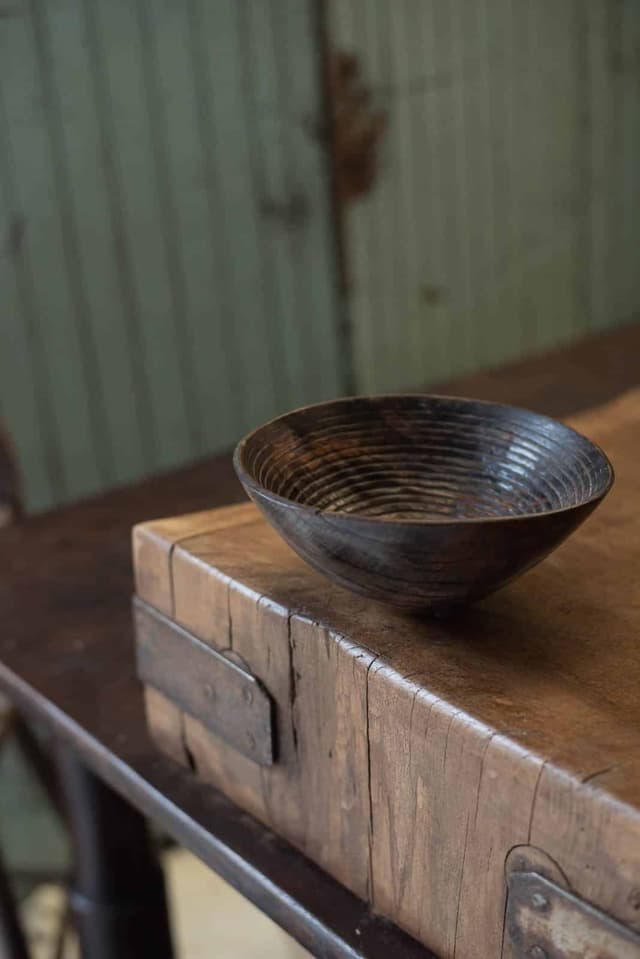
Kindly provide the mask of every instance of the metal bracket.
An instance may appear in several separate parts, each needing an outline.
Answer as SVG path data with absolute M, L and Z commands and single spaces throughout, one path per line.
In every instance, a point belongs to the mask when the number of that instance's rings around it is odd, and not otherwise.
M 153 687 L 175 703 L 181 710 L 200 721 L 203 725 L 250 759 L 262 765 L 273 765 L 275 755 L 273 723 L 274 703 L 268 693 L 255 677 L 138 598 L 133 599 L 133 609 L 136 634 L 137 672 L 142 682 Z
M 640 935 L 536 872 L 516 871 L 507 876 L 508 890 L 506 925 L 516 959 L 640 959 Z

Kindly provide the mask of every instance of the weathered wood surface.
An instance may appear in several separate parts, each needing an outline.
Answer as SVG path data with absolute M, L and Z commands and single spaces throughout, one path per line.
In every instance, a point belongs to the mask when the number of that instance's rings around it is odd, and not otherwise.
M 138 594 L 216 648 L 232 650 L 264 684 L 278 704 L 279 764 L 263 771 L 153 693 L 148 694 L 149 717 L 158 740 L 245 807 L 444 958 L 502 955 L 505 859 L 515 845 L 540 847 L 555 860 L 575 892 L 629 925 L 639 929 L 640 849 L 640 663 L 637 648 L 640 602 L 637 580 L 640 557 L 639 392 L 573 421 L 608 451 L 618 475 L 614 492 L 579 532 L 534 571 L 456 620 L 443 623 L 416 619 L 340 590 L 306 567 L 249 505 L 139 526 L 135 534 Z
M 146 706 L 158 745 L 195 766 L 201 775 L 222 789 L 228 796 L 304 850 L 350 888 L 366 899 L 369 868 L 369 796 L 360 786 L 367 781 L 366 700 L 367 671 L 374 654 L 357 648 L 348 639 L 331 635 L 306 616 L 290 616 L 287 608 L 269 595 L 276 592 L 284 599 L 287 578 L 298 576 L 304 590 L 307 568 L 296 558 L 297 571 L 287 565 L 291 550 L 274 535 L 253 506 L 247 504 L 209 513 L 208 530 L 204 531 L 207 513 L 195 516 L 190 530 L 188 520 L 139 526 L 134 536 L 138 595 L 215 648 L 227 651 L 259 677 L 277 704 L 278 763 L 270 769 L 261 768 L 216 737 L 194 718 L 181 715 L 173 703 L 151 690 Z M 217 549 L 223 538 L 233 578 L 219 568 Z M 259 556 L 269 557 L 273 539 L 283 563 L 260 562 Z M 252 583 L 251 570 L 263 576 L 264 582 Z M 140 566 L 141 556 L 153 557 L 145 568 Z M 159 569 L 166 571 L 164 581 L 158 574 Z M 327 792 L 336 802 L 326 803 Z

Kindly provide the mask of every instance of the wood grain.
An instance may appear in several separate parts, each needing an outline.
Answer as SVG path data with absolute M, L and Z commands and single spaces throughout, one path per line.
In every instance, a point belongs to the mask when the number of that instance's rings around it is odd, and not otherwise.
M 261 679 L 278 703 L 278 730 L 283 747 L 278 766 L 262 775 L 192 722 L 186 734 L 198 771 L 361 895 L 444 959 L 494 958 L 502 955 L 506 860 L 512 847 L 537 847 L 553 859 L 575 892 L 626 924 L 638 928 L 637 891 L 640 887 L 640 735 L 637 568 L 640 561 L 640 473 L 635 438 L 640 422 L 640 394 L 636 391 L 576 421 L 576 425 L 608 450 L 617 472 L 617 486 L 605 504 L 566 544 L 540 566 L 461 617 L 445 622 L 424 621 L 350 594 L 311 571 L 258 516 L 251 504 L 234 508 L 233 523 L 226 524 L 224 510 L 211 516 L 221 528 L 197 533 L 170 553 L 176 618 L 206 641 L 231 650 Z M 166 547 L 155 523 L 161 567 L 167 576 Z
M 215 530 L 226 522 L 233 524 L 236 518 L 238 507 L 227 507 L 224 518 L 207 511 L 147 523 L 134 527 L 132 535 L 135 587 L 138 596 L 169 617 L 175 617 L 175 608 L 171 578 L 171 556 L 177 544 L 201 533 L 204 529 Z M 176 705 L 156 690 L 145 689 L 145 706 L 149 727 L 156 743 L 163 751 L 182 764 L 189 765 L 191 761 L 186 745 L 183 715 Z
M 361 650 L 354 651 L 348 641 L 318 643 L 318 627 L 303 617 L 291 615 L 280 605 L 261 598 L 262 588 L 241 587 L 212 573 L 200 607 L 193 602 L 194 593 L 181 587 L 188 575 L 183 565 L 201 561 L 197 549 L 187 558 L 183 550 L 175 555 L 176 620 L 193 629 L 199 616 L 210 624 L 204 635 L 210 639 L 215 632 L 222 648 L 226 647 L 263 683 L 277 703 L 278 763 L 271 769 L 261 769 L 206 732 L 199 722 L 185 719 L 186 742 L 200 774 L 308 854 L 357 894 L 366 896 L 368 885 L 368 796 L 358 788 L 366 775 L 366 669 Z M 233 555 L 236 536 L 227 537 L 226 559 Z M 235 562 L 252 562 L 243 545 Z M 256 532 L 248 523 L 245 529 L 253 541 Z M 327 790 L 336 802 L 326 803 Z M 258 520 L 251 507 L 246 507 L 253 519 Z
M 224 514 L 207 511 L 148 522 L 135 526 L 132 535 L 134 561 L 135 589 L 138 596 L 168 616 L 174 617 L 174 605 L 170 573 L 173 550 L 180 544 L 207 531 L 213 532 L 237 523 L 239 517 L 245 516 L 243 505 L 225 508 Z
M 638 924 L 632 905 L 640 874 L 639 814 L 640 788 L 632 765 L 639 737 L 633 597 L 638 556 L 635 503 L 639 495 L 636 450 L 626 449 L 625 440 L 638 426 L 637 392 L 582 420 L 579 425 L 613 453 L 621 486 L 608 506 L 538 569 L 517 585 L 489 600 L 467 626 L 447 627 L 439 642 L 458 639 L 460 649 L 409 649 L 387 657 L 393 661 L 394 684 L 372 671 L 369 691 L 374 853 L 374 902 L 442 956 L 474 956 L 481 941 L 484 956 L 500 955 L 504 901 L 503 864 L 511 846 L 532 843 L 547 851 L 561 865 L 575 891 L 631 925 Z M 389 862 L 389 850 L 403 844 L 420 860 L 399 904 L 398 883 Z M 410 715 L 411 772 L 396 762 L 389 727 L 406 727 Z M 467 750 L 456 755 L 456 725 L 467 723 Z M 446 763 L 439 763 L 433 752 L 438 735 L 445 740 Z M 628 535 L 622 545 L 615 530 L 627 525 Z M 447 766 L 453 762 L 453 786 L 447 780 Z
M 267 596 L 289 571 L 268 559 L 273 536 L 253 506 L 247 504 L 221 511 L 143 525 L 133 532 L 139 594 L 147 601 L 172 609 L 175 621 L 252 672 L 262 682 L 277 704 L 278 763 L 265 770 L 233 749 L 189 715 L 177 720 L 175 706 L 156 693 L 147 702 L 148 721 L 176 758 L 192 763 L 200 776 L 223 790 L 230 798 L 298 846 L 359 895 L 366 897 L 369 885 L 368 794 L 359 787 L 367 777 L 366 710 L 366 674 L 371 657 L 346 639 L 325 637 L 319 646 L 316 624 L 303 615 L 296 615 Z M 289 549 L 277 539 L 276 548 L 288 555 Z M 327 789 L 337 802 L 326 804 Z M 255 555 L 268 557 L 261 565 Z M 224 568 L 235 570 L 232 578 Z
M 611 488 L 613 472 L 601 449 L 556 421 L 514 407 L 461 398 L 423 394 L 400 394 L 340 399 L 299 409 L 276 418 L 246 436 L 237 446 L 233 464 L 246 491 L 272 525 L 305 561 L 337 583 L 371 598 L 412 611 L 446 611 L 484 597 L 541 560 L 585 520 Z
M 403 957 L 407 959 L 435 959 L 394 925 L 370 914 L 366 904 L 292 846 L 154 747 L 145 724 L 142 690 L 135 675 L 134 638 L 129 600 L 131 591 L 130 532 L 132 524 L 145 515 L 171 515 L 236 501 L 241 494 L 228 458 L 221 457 L 173 474 L 156 477 L 134 487 L 4 529 L 0 536 L 0 605 L 3 628 L 0 634 L 0 687 L 23 712 L 68 746 L 115 791 L 275 921 L 314 955 L 335 959 Z

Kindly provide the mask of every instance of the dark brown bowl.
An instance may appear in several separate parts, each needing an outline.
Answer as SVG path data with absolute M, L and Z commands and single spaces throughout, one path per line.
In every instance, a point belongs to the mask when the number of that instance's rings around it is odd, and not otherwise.
M 341 585 L 378 600 L 413 610 L 450 608 L 484 597 L 538 562 L 570 534 L 601 501 L 613 484 L 613 469 L 603 451 L 580 434 L 550 418 L 511 406 L 451 397 L 413 394 L 343 399 L 299 409 L 266 423 L 243 439 L 235 450 L 234 465 L 245 490 L 291 547 L 312 566 Z

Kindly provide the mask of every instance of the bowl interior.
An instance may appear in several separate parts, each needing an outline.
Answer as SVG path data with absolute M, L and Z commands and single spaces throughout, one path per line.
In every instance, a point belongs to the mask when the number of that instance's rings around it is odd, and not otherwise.
M 238 464 L 251 483 L 271 494 L 319 510 L 392 520 L 427 521 L 518 516 L 571 508 L 603 495 L 612 480 L 610 463 L 596 445 L 557 421 L 517 408 L 471 400 L 420 395 L 355 398 L 308 407 L 279 417 L 249 435 L 238 449 Z

